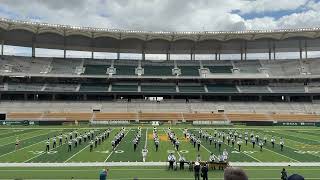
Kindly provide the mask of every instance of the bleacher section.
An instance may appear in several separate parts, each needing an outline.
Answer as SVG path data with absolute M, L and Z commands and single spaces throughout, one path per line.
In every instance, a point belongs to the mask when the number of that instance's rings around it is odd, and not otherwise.
M 11 83 L 9 84 L 8 85 L 8 90 L 11 91 L 41 91 L 44 85 L 45 84 L 34 84 L 18 83 L 20 84 L 16 83 Z
M 208 92 L 224 93 L 238 93 L 238 91 L 236 87 L 237 86 L 231 85 L 215 84 L 207 84 L 206 87 L 207 85 Z
M 303 93 L 305 92 L 305 88 L 303 84 L 293 83 L 278 83 L 276 84 L 269 84 L 270 89 L 271 87 L 272 92 L 281 93 Z
M 107 75 L 107 70 L 108 66 L 102 65 L 85 65 L 84 68 L 85 66 L 85 70 L 84 74 L 87 75 Z
M 141 62 L 141 67 L 144 68 L 144 72 L 145 76 L 172 76 L 172 70 L 175 66 L 174 61 L 164 62 L 129 60 L 75 59 L 47 58 L 15 57 L 17 56 L 3 56 L 0 62 L 0 73 L 15 73 L 38 74 L 64 74 L 75 75 L 76 68 L 84 66 L 85 70 L 83 75 L 107 75 L 107 68 L 113 66 L 117 71 L 115 75 L 128 75 L 135 76 L 135 69 L 139 66 L 139 62 Z M 195 61 L 180 60 L 176 61 L 176 65 L 181 71 L 181 76 L 199 76 L 200 63 L 205 68 L 209 69 L 211 73 L 215 74 L 215 73 L 232 75 L 232 69 L 234 68 L 239 69 L 239 73 L 252 74 L 261 73 L 261 69 L 266 69 L 268 76 L 298 76 L 302 73 L 309 75 L 320 75 L 320 63 L 319 59 L 298 60 L 290 59 L 280 60 L 262 60 L 232 61 L 228 60 L 218 61 L 211 60 Z
M 80 89 L 80 91 L 87 92 L 107 92 L 109 87 L 109 85 L 107 84 L 103 84 L 93 83 L 95 84 L 91 83 L 91 84 L 88 83 L 84 84 L 81 84 Z
M 130 76 L 134 76 L 136 75 L 135 71 L 138 66 L 138 62 L 140 61 L 134 60 L 115 60 L 114 63 L 114 68 L 116 68 L 116 74 L 114 75 L 118 75 L 121 76 L 119 75 Z
M 171 93 L 169 92 L 175 93 L 176 91 L 176 85 L 174 84 L 141 84 L 141 92 L 154 92 Z
M 83 60 L 75 59 L 67 59 L 69 60 L 63 59 L 53 58 L 53 60 L 51 64 L 52 68 L 50 72 L 52 74 L 75 74 L 76 70 L 76 68 L 80 66 L 82 61 Z
M 185 84 L 180 84 L 179 87 L 179 92 L 180 92 L 184 93 L 183 92 L 191 93 L 195 92 L 193 93 L 205 92 L 204 86 L 200 84 L 189 84 L 191 85 Z
M 208 68 L 210 71 L 210 73 L 232 73 L 233 66 L 204 66 L 204 68 Z
M 256 60 L 250 60 L 246 61 L 235 61 L 233 62 L 235 67 L 239 69 L 240 73 L 259 73 L 259 69 L 261 68 L 261 64 L 260 61 Z
M 125 83 L 119 84 L 120 83 L 116 84 L 112 84 L 112 88 L 111 91 L 114 92 L 137 92 L 138 90 L 138 85 L 136 84 L 123 84 Z
M 78 90 L 79 85 L 77 84 L 47 84 L 44 89 L 44 91 L 48 91 L 53 92 L 57 91 L 58 92 L 74 92 Z
M 270 93 L 270 92 L 267 86 L 261 86 L 249 85 L 251 86 L 247 85 L 249 86 L 238 86 L 238 87 L 240 91 L 240 92 L 245 93 L 258 93 L 256 92 L 263 93 Z

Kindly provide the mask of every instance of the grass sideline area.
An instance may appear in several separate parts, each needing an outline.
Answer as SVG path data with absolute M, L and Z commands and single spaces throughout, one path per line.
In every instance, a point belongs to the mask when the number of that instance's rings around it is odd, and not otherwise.
M 73 176 L 73 178 L 78 180 L 83 179 L 98 179 L 99 172 L 101 171 L 103 167 L 71 167 L 67 168 L 65 167 L 63 168 L 0 168 L 0 179 L 25 179 L 36 180 L 45 179 L 70 180 Z M 193 179 L 193 173 L 187 170 L 181 171 L 168 171 L 164 167 L 111 167 L 109 169 L 109 176 L 108 180 L 131 180 L 135 177 L 138 177 L 139 179 L 160 180 L 170 179 L 172 180 Z M 283 167 L 242 167 L 248 175 L 250 180 L 276 180 L 280 179 L 280 173 Z M 306 179 L 311 180 L 316 180 L 320 179 L 320 174 L 319 168 L 313 167 L 285 167 L 289 174 L 297 173 L 303 175 Z M 223 175 L 223 170 L 217 171 L 209 171 L 209 179 L 222 179 Z

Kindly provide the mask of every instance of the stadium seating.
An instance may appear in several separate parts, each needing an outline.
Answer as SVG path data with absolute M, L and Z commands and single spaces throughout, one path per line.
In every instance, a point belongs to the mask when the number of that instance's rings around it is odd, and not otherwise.
M 233 62 L 236 69 L 237 67 L 240 71 L 240 73 L 259 73 L 259 69 L 261 68 L 261 64 L 260 61 L 256 60 L 251 60 L 247 61 L 235 61 Z
M 200 67 L 198 66 L 181 66 L 177 67 L 180 68 L 181 72 L 181 76 L 199 76 L 199 71 Z
M 138 90 L 138 86 L 133 84 L 112 84 L 112 88 L 111 91 L 116 92 L 137 92 Z
M 144 70 L 144 75 L 147 76 L 172 76 L 172 71 L 173 67 L 167 66 L 143 66 Z
M 44 87 L 44 91 L 59 92 L 74 92 L 78 90 L 79 85 L 77 84 L 48 84 Z
M 137 120 L 138 118 L 137 114 L 135 113 L 95 113 L 94 118 L 94 120 L 100 121 L 103 120 Z
M 84 74 L 87 75 L 107 75 L 107 68 L 109 67 L 102 65 L 85 65 L 85 70 Z
M 48 113 L 44 113 L 42 117 L 45 120 L 55 120 L 72 121 L 87 121 L 91 120 L 92 116 L 92 113 L 70 113 L 72 112 L 64 113 L 55 113 L 52 112 Z
M 81 84 L 80 89 L 80 91 L 87 92 L 104 92 L 108 91 L 109 85 L 107 84 L 93 83 L 91 84 L 87 83 L 85 84 Z
M 270 92 L 267 86 L 260 86 L 253 85 L 249 86 L 238 86 L 239 90 L 243 93 L 270 93 Z
M 216 84 L 207 84 L 208 93 L 209 92 L 215 92 L 220 93 L 218 92 L 229 93 L 238 93 L 238 91 L 236 87 L 237 86 L 232 85 L 228 85 Z
M 180 84 L 179 87 L 179 92 L 186 92 L 190 93 L 195 92 L 195 93 L 200 92 L 205 92 L 204 86 L 199 84 L 197 86 L 196 84 L 194 85 L 190 84 L 192 85 Z
M 128 75 L 132 76 L 136 75 L 135 72 L 136 66 L 128 66 L 122 65 L 119 65 L 115 66 L 116 70 L 116 74 L 114 75 L 121 75 L 130 76 Z
M 182 120 L 182 115 L 179 113 L 139 113 L 139 119 L 143 121 L 157 120 L 158 122 L 159 120 L 166 121 L 173 121 Z
M 240 113 L 236 113 L 232 114 L 226 114 L 227 119 L 231 121 L 272 121 L 272 120 L 268 115 L 264 114 L 256 114 Z
M 80 66 L 82 61 L 77 59 L 71 59 L 67 60 L 63 59 L 53 58 L 53 60 L 51 64 L 52 68 L 50 72 L 50 74 L 75 74 L 76 68 Z
M 44 85 L 45 84 L 35 84 L 34 82 L 34 84 L 16 83 L 11 83 L 9 84 L 8 85 L 8 90 L 11 91 L 41 91 Z
M 208 68 L 210 71 L 210 73 L 232 73 L 233 66 L 204 66 L 204 68 Z
M 172 84 L 141 84 L 141 91 L 144 92 L 164 92 L 162 93 L 167 92 L 176 92 L 176 86 Z
M 187 121 L 192 121 L 197 120 L 195 121 L 201 120 L 199 121 L 210 120 L 218 121 L 222 120 L 226 120 L 226 119 L 223 113 L 219 114 L 221 113 L 183 113 L 183 119 Z

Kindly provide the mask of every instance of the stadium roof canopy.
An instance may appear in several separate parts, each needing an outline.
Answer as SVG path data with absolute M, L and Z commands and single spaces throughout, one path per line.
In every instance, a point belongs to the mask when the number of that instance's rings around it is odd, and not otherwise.
M 320 51 L 320 28 L 269 30 L 240 31 L 232 32 L 160 32 L 138 31 L 111 29 L 80 27 L 31 22 L 18 21 L 5 19 L 0 19 L 0 38 L 2 44 L 38 48 L 61 49 L 101 52 L 136 53 L 164 54 L 166 53 L 175 54 L 187 54 L 191 53 L 198 54 L 210 54 L 219 53 L 224 54 L 255 53 L 286 52 L 316 51 Z

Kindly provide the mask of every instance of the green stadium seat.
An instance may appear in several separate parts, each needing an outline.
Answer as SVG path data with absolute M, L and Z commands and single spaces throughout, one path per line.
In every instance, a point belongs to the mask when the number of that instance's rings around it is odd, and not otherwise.
M 235 85 L 224 85 L 214 84 L 210 84 L 208 85 L 207 86 L 208 92 L 224 92 L 229 93 L 233 92 L 237 93 L 238 91 Z
M 179 66 L 178 68 L 182 69 L 181 70 L 181 76 L 199 76 L 199 68 L 201 67 L 195 66 Z
M 179 91 L 182 92 L 205 92 L 204 87 L 205 86 L 198 85 L 200 86 L 192 85 L 188 85 L 184 86 L 179 86 Z
M 107 75 L 107 70 L 108 66 L 104 65 L 85 65 L 85 70 L 84 74 L 89 75 Z
M 112 92 L 137 92 L 138 90 L 138 86 L 136 85 L 112 85 Z
M 147 76 L 172 76 L 172 69 L 175 67 L 165 66 L 146 66 L 142 67 L 144 68 L 144 75 Z
M 137 66 L 133 66 L 121 65 L 117 65 L 115 66 L 116 70 L 116 75 L 124 75 L 131 76 L 136 75 L 135 72 L 135 68 L 136 70 Z
M 209 69 L 211 73 L 232 73 L 233 66 L 206 66 L 203 68 L 207 68 Z
M 80 91 L 87 92 L 107 92 L 109 87 L 109 85 L 107 84 L 81 84 L 80 89 Z
M 141 91 L 144 92 L 176 92 L 176 86 L 164 85 L 142 85 L 141 87 Z

